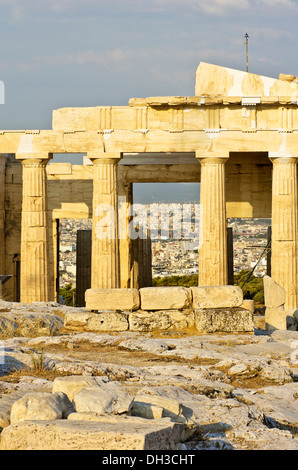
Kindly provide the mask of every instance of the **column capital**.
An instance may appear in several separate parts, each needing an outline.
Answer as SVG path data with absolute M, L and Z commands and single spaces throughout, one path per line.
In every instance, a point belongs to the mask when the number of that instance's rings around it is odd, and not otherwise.
M 122 154 L 117 152 L 111 152 L 93 151 L 89 151 L 87 155 L 94 165 L 101 164 L 113 164 L 117 163 L 121 160 L 122 156 Z
M 15 157 L 18 161 L 19 159 L 23 165 L 28 167 L 33 166 L 45 166 L 53 157 L 53 153 L 41 152 L 39 153 L 17 153 L 16 152 Z
M 286 151 L 283 151 L 279 152 L 268 152 L 268 156 L 272 163 L 275 164 L 285 164 L 289 163 L 293 164 L 298 163 L 298 153 L 297 155 L 293 155 L 292 153 Z
M 229 158 L 229 152 L 225 151 L 221 152 L 215 151 L 217 152 L 204 152 L 196 151 L 196 159 L 202 164 L 224 164 Z

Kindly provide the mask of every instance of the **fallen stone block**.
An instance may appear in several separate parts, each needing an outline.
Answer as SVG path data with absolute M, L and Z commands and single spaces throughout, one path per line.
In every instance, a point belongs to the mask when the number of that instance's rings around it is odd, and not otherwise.
M 264 289 L 264 293 L 265 303 L 266 307 L 271 308 L 276 308 L 284 306 L 284 305 L 286 301 L 286 293 L 284 288 L 282 287 L 277 283 L 269 276 L 265 275 L 263 279 Z
M 254 331 L 253 315 L 250 311 L 240 308 L 207 308 L 203 309 L 197 309 L 195 312 L 196 327 L 199 332 L 204 334 L 215 333 L 253 333 Z
M 109 383 L 100 387 L 84 387 L 74 396 L 73 401 L 76 412 L 93 412 L 100 415 L 109 414 L 122 414 L 130 411 L 134 398 L 118 386 L 111 383 Z
M 21 398 L 13 403 L 11 408 L 10 419 L 11 425 L 22 421 L 31 420 L 52 420 L 65 418 L 69 412 L 73 411 L 70 401 L 64 393 L 58 392 L 53 394 L 48 392 L 29 392 Z
M 105 381 L 101 377 L 87 376 L 76 375 L 72 376 L 59 377 L 55 378 L 53 383 L 52 392 L 54 394 L 58 392 L 64 393 L 68 398 L 71 402 L 73 400 L 75 395 L 82 389 L 85 387 L 95 387 L 95 386 L 99 387 Z
M 158 423 L 154 420 L 147 420 L 143 423 L 121 422 L 117 423 L 113 422 L 109 422 L 73 420 L 55 420 L 53 421 L 25 421 L 6 427 L 1 434 L 1 450 L 122 450 L 176 450 L 183 425 L 166 421 L 162 423 Z
M 68 420 L 73 421 L 92 421 L 119 424 L 126 425 L 128 430 L 131 422 L 133 425 L 142 424 L 147 425 L 149 431 L 153 418 L 155 424 L 162 427 L 169 425 L 173 428 L 173 439 L 175 443 L 180 443 L 185 441 L 191 437 L 195 432 L 198 437 L 201 431 L 200 425 L 192 420 L 182 420 L 178 424 L 174 419 L 167 417 L 159 417 L 155 416 L 155 418 L 142 416 L 134 416 L 131 411 L 127 416 L 126 414 L 120 415 L 99 415 L 93 412 L 75 412 L 68 415 Z M 160 408 L 157 406 L 152 406 L 152 408 Z M 175 423 L 180 425 L 174 426 Z M 187 408 L 183 407 L 184 411 Z
M 117 288 L 113 289 L 88 289 L 85 294 L 86 310 L 101 311 L 105 311 L 109 310 L 114 311 L 120 310 L 121 311 L 125 310 L 130 311 L 137 310 L 140 306 L 140 300 L 139 291 L 136 289 L 126 289 Z
M 132 407 L 130 412 L 132 416 L 140 417 L 148 419 L 159 419 L 163 417 L 163 409 L 161 406 L 155 405 L 146 401 L 134 400 Z
M 191 287 L 193 298 L 193 305 L 195 309 L 212 308 L 226 308 L 241 307 L 243 303 L 243 293 L 240 287 L 234 286 L 228 285 L 230 286 Z
M 194 326 L 194 314 L 192 310 L 176 310 L 154 311 L 153 312 L 145 311 L 140 310 L 129 314 L 129 329 L 132 331 L 141 331 L 145 332 L 148 331 L 185 330 Z
M 156 406 L 162 409 L 162 417 L 169 417 L 176 421 L 184 422 L 185 418 L 183 417 L 182 404 L 177 401 L 163 396 L 153 395 L 144 395 L 138 394 L 135 399 L 132 405 L 132 409 L 131 411 L 133 415 L 142 416 L 136 414 L 137 410 L 140 409 L 140 404 L 147 404 L 147 406 Z
M 104 331 L 115 331 L 113 332 L 126 331 L 128 328 L 128 313 L 121 313 L 109 311 L 111 312 L 70 312 L 65 315 L 64 322 L 64 328 L 77 328 L 82 329 L 85 331 L 93 332 Z
M 175 286 L 173 287 L 148 287 L 139 289 L 140 295 L 140 309 L 145 311 L 162 310 L 176 310 L 188 308 L 191 306 L 192 296 L 191 290 L 184 287 Z

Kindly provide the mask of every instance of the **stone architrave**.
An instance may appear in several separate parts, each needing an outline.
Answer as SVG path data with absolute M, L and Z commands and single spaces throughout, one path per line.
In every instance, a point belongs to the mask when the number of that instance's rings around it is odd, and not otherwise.
M 99 152 L 91 152 L 87 154 L 94 166 L 93 183 L 93 205 L 92 228 L 92 246 L 91 269 L 91 289 L 103 289 L 120 288 L 120 270 L 118 228 L 118 205 L 117 182 L 117 164 L 121 158 L 120 154 Z
M 21 296 L 20 301 L 26 303 L 30 303 L 38 301 L 49 301 L 48 235 L 47 193 L 46 166 L 52 155 L 47 153 L 41 153 L 35 154 L 31 154 L 17 154 L 16 158 L 21 160 L 23 168 L 22 218 L 21 223 Z
M 272 252 L 271 275 L 275 282 L 285 289 L 286 293 L 285 309 L 289 309 L 296 308 L 298 303 L 298 277 L 297 254 L 298 221 L 297 186 L 297 165 L 298 159 L 286 152 L 282 153 L 280 152 L 274 153 L 270 152 L 269 156 L 273 164 L 272 191 Z
M 226 157 L 213 155 L 213 152 L 209 157 L 202 156 L 197 151 L 196 156 L 201 165 L 201 183 L 200 204 L 201 208 L 200 225 L 199 267 L 199 286 L 213 286 L 228 285 L 227 243 L 226 201 L 225 196 L 225 162 L 229 159 Z

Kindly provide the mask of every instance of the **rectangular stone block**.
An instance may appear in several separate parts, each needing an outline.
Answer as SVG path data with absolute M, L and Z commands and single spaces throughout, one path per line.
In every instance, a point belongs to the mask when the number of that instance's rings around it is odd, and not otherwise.
M 195 321 L 196 327 L 199 332 L 204 334 L 217 333 L 254 333 L 254 328 L 253 315 L 250 311 L 240 308 L 219 308 L 217 309 L 207 308 L 205 309 L 199 309 L 195 311 Z
M 128 313 L 123 313 L 108 311 L 110 312 L 70 312 L 65 315 L 64 320 L 64 327 L 74 329 L 78 328 L 78 329 L 91 332 L 106 331 L 111 331 L 115 332 L 124 331 L 128 330 Z
M 137 310 L 140 305 L 140 300 L 139 291 L 136 289 L 126 289 L 117 288 L 113 289 L 88 289 L 85 294 L 86 310 L 100 311 L 104 311 L 108 310 L 117 311 L 115 310 L 124 311 L 122 310 L 130 311 Z
M 155 424 L 152 419 L 142 423 L 140 422 L 135 423 L 131 422 L 109 422 L 74 420 L 56 420 L 52 421 L 24 421 L 17 424 L 6 427 L 1 434 L 1 450 L 131 450 L 176 450 L 177 426 L 180 430 L 180 425 L 176 423 Z
M 171 310 L 188 308 L 191 304 L 192 298 L 192 294 L 190 289 L 183 287 L 175 286 L 173 287 L 148 287 L 140 289 L 140 307 L 142 310 L 146 310 L 150 311 L 155 310 Z
M 265 320 L 266 330 L 270 331 L 278 329 L 279 330 L 287 330 L 287 323 L 286 319 L 287 313 L 283 308 L 279 308 L 278 307 L 274 308 L 266 308 L 265 311 Z
M 140 310 L 129 314 L 129 329 L 132 331 L 163 331 L 174 330 L 183 331 L 194 327 L 194 314 L 192 310 L 184 310 L 180 311 L 178 310 L 148 311 Z
M 193 305 L 195 309 L 210 308 L 229 308 L 240 307 L 243 302 L 243 293 L 240 287 L 236 286 L 228 285 L 230 286 L 191 287 L 193 298 Z

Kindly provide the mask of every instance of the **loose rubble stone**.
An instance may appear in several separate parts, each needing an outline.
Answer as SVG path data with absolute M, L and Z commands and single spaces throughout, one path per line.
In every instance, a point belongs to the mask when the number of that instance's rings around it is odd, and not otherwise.
M 57 392 L 53 394 L 48 392 L 32 392 L 27 394 L 20 399 L 14 402 L 11 409 L 10 419 L 11 425 L 22 421 L 31 420 L 49 420 L 65 418 L 70 411 L 73 411 L 71 404 L 66 395 L 60 392 Z
M 77 393 L 82 389 L 86 387 L 98 387 L 107 380 L 100 377 L 87 376 L 83 376 L 77 375 L 79 376 L 74 376 L 58 377 L 54 380 L 52 388 L 52 393 L 54 394 L 58 392 L 62 392 L 67 396 L 70 401 L 72 401 Z
M 191 306 L 192 298 L 192 294 L 190 289 L 183 287 L 167 287 L 148 287 L 139 289 L 140 295 L 140 309 L 145 311 L 162 310 L 176 310 L 188 308 Z
M 76 412 L 93 412 L 101 415 L 106 414 L 119 414 L 129 412 L 131 408 L 133 400 L 133 397 L 127 393 L 118 386 L 109 384 L 98 387 L 84 387 L 74 396 L 73 401 Z

